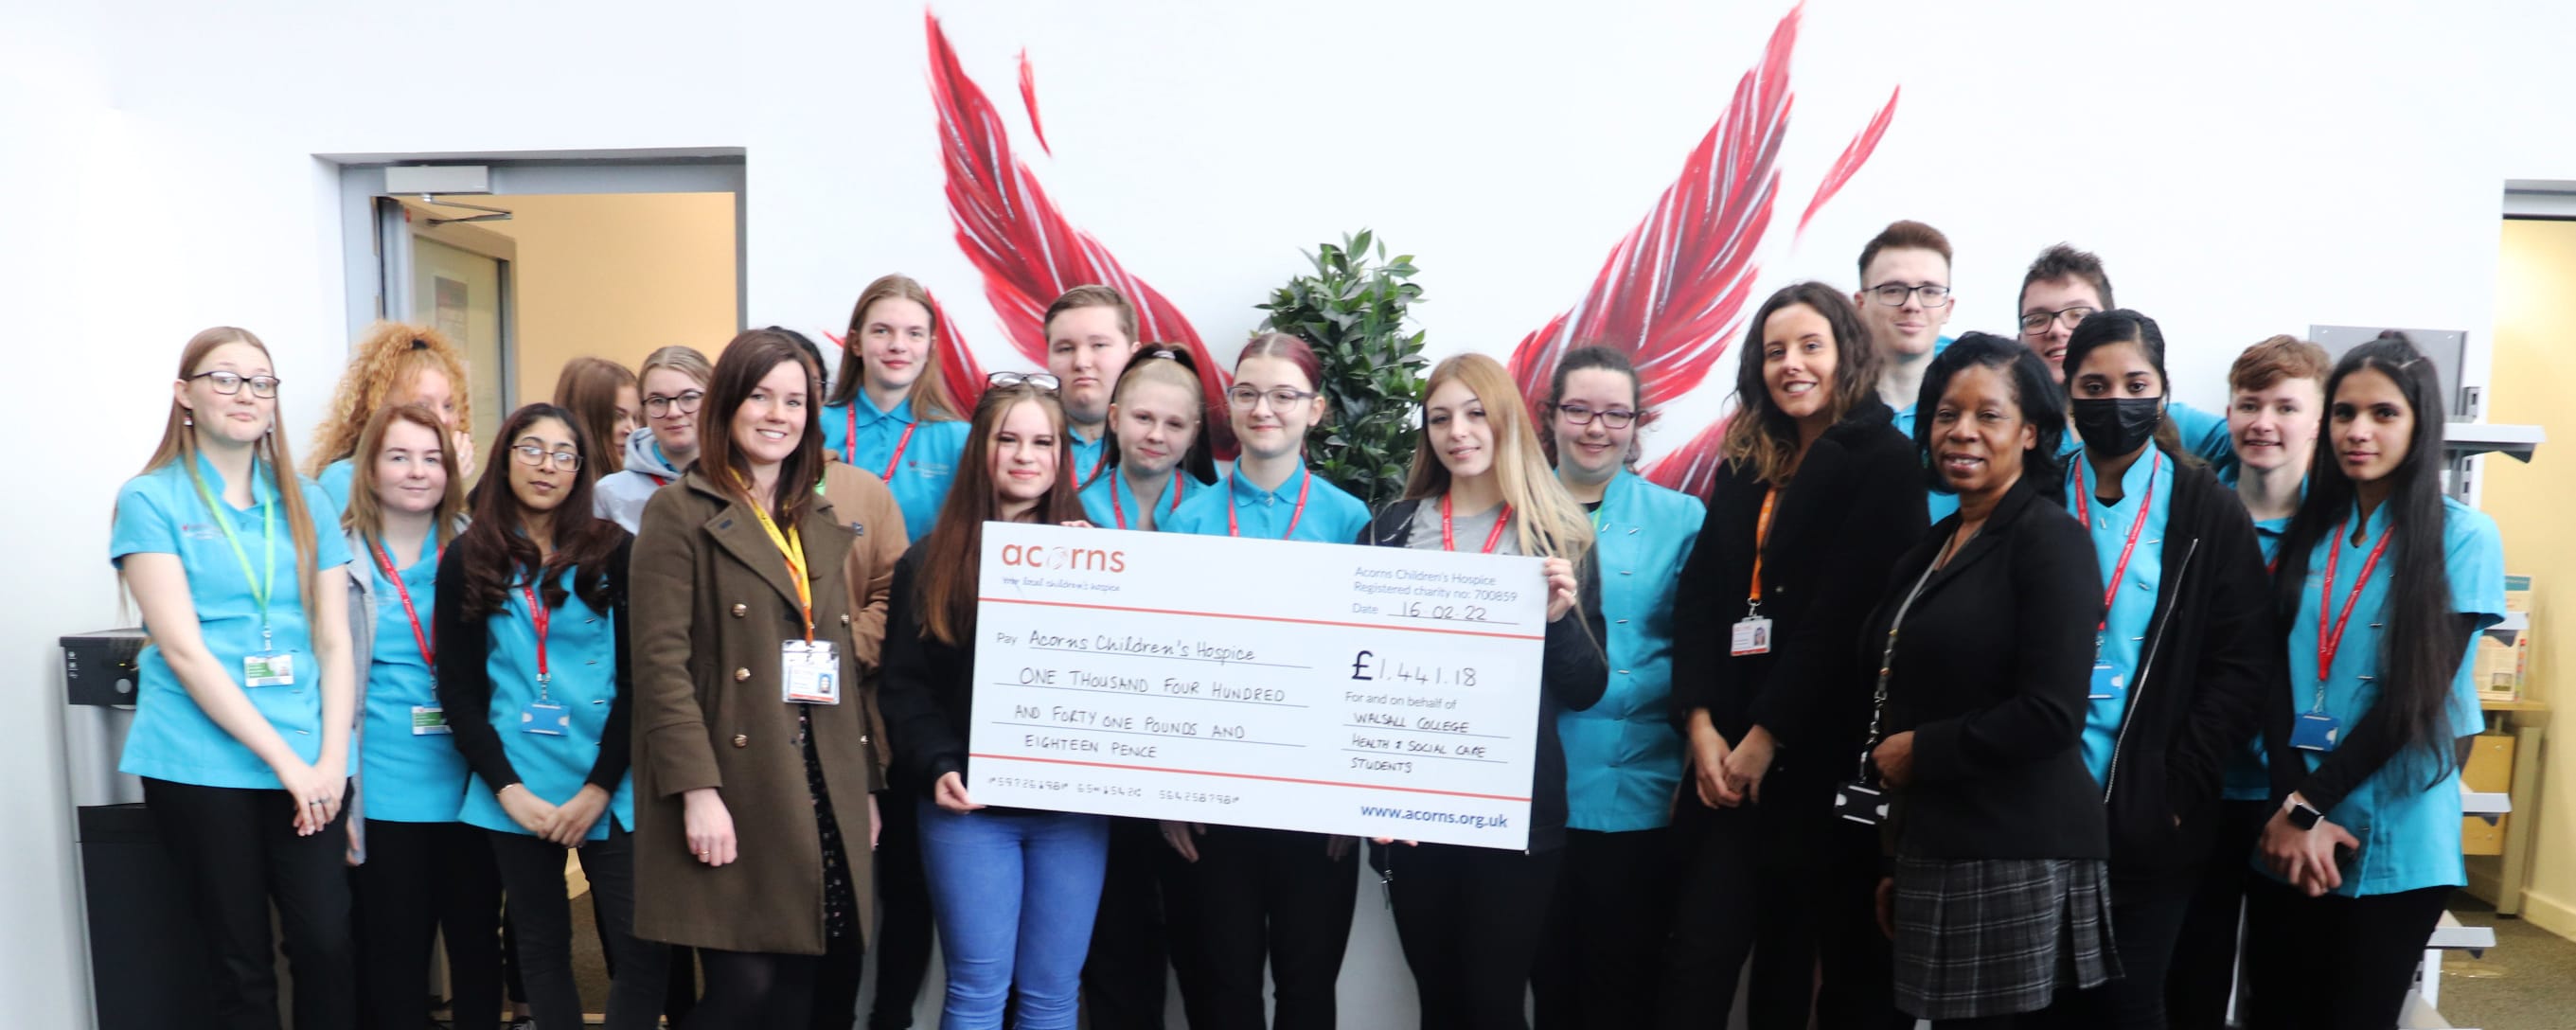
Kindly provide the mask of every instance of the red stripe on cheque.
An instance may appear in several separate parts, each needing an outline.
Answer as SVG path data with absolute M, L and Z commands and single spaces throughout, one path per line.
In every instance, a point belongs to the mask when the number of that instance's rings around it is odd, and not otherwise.
M 1529 797 L 1355 783 L 1241 773 L 1219 772 L 1073 760 L 1041 758 L 985 753 L 970 753 L 970 757 L 978 759 L 1166 773 L 1311 785 L 1342 787 L 1356 789 L 1437 795 L 1512 802 L 1528 802 Z
M 1446 634 L 1521 640 L 1545 640 L 1542 634 L 1512 633 L 1368 623 L 1246 615 L 1217 612 L 1176 610 L 985 596 L 978 598 L 982 602 L 1182 616 L 1221 618 L 1249 621 Z

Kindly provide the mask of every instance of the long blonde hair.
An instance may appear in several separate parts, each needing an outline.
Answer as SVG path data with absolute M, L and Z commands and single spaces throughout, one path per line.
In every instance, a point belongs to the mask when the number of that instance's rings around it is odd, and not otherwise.
M 315 432 L 307 474 L 318 476 L 332 463 L 356 454 L 359 436 L 376 411 L 384 406 L 397 389 L 414 382 L 422 369 L 436 369 L 447 377 L 455 407 L 454 428 L 462 429 L 472 426 L 466 366 L 459 349 L 438 331 L 426 325 L 381 321 L 373 324 L 353 348 L 357 353 L 341 376 L 326 416 Z
M 1484 408 L 1495 443 L 1493 469 L 1501 497 L 1516 515 L 1513 527 L 1521 554 L 1579 560 L 1593 546 L 1593 528 L 1583 508 L 1566 492 L 1546 460 L 1529 415 L 1509 373 L 1495 359 L 1475 352 L 1445 358 L 1432 369 L 1423 394 L 1426 399 L 1453 379 L 1464 385 Z M 1427 430 L 1420 433 L 1404 496 L 1407 500 L 1429 498 L 1448 492 L 1452 479 Z
M 287 436 L 282 430 L 283 388 L 274 402 L 271 427 L 254 446 L 254 461 L 265 462 L 293 544 L 300 599 L 308 627 L 313 625 L 317 543 L 315 527 L 303 493 L 301 480 L 295 475 Z M 198 469 L 200 453 L 190 411 L 173 396 L 165 421 L 164 435 L 140 474 L 147 474 L 180 461 L 192 483 L 202 490 L 206 488 Z M 212 351 L 227 344 L 242 343 L 257 349 L 265 359 L 271 355 L 261 340 L 245 329 L 225 326 L 206 329 L 192 337 L 183 349 L 177 376 L 185 382 Z

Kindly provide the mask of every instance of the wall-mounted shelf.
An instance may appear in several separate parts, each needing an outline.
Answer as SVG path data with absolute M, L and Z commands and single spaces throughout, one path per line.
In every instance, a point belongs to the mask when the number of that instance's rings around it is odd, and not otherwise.
M 2445 425 L 2446 450 L 2454 457 L 2465 457 L 2491 453 L 2505 454 L 2527 463 L 2531 460 L 2537 447 L 2546 440 L 2545 428 L 2535 425 L 2513 425 L 2452 422 Z

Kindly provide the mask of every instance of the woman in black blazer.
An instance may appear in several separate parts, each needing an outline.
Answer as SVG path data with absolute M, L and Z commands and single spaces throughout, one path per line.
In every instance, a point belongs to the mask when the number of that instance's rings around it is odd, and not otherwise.
M 2044 363 L 2013 340 L 1971 332 L 1934 360 L 1921 390 L 1916 438 L 1938 489 L 1957 493 L 1961 506 L 1900 560 L 1858 646 L 1877 671 L 1869 736 L 1878 783 L 1894 793 L 1894 875 L 1879 890 L 1894 941 L 1897 1008 L 1945 1027 L 2006 1026 L 2053 1003 L 2060 991 L 2096 987 L 2118 973 L 2110 938 L 2106 811 L 2079 752 L 2096 627 L 2104 610 L 2093 550 L 2085 530 L 2059 508 L 2058 450 L 2064 409 Z M 1869 818 L 1865 781 L 1843 789 L 1846 811 Z
M 1926 497 L 1912 443 L 1892 426 L 1893 411 L 1876 395 L 1881 360 L 1859 315 L 1841 291 L 1811 281 L 1780 289 L 1760 309 L 1740 350 L 1736 403 L 1704 522 L 1677 586 L 1675 639 L 1672 715 L 1690 742 L 1690 770 L 1677 806 L 1675 836 L 1686 857 L 1673 938 L 1666 949 L 1661 1026 L 1702 1027 L 1724 1019 L 1749 952 L 1755 964 L 1747 1010 L 1750 1027 L 1804 1029 L 1813 1007 L 1825 1027 L 1888 1026 L 1893 1020 L 1888 951 L 1873 914 L 1881 845 L 1874 831 L 1834 818 L 1833 787 L 1852 776 L 1868 717 L 1868 680 L 1852 646 L 1894 563 L 1925 532 Z M 1822 992 L 1812 970 L 1823 958 Z

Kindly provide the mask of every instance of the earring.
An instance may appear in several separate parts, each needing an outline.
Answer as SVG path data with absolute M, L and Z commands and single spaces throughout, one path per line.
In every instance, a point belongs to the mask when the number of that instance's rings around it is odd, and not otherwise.
M 183 414 L 183 425 L 193 427 L 193 419 L 192 414 Z

